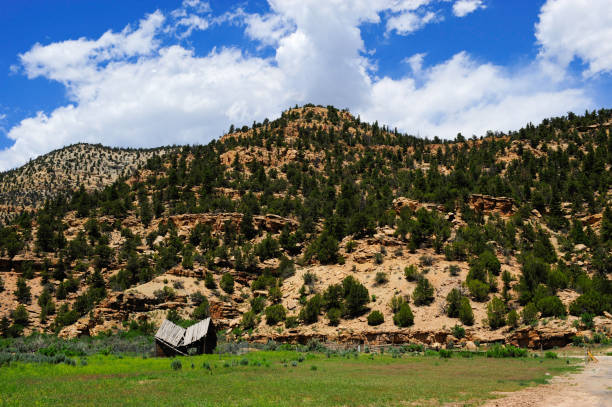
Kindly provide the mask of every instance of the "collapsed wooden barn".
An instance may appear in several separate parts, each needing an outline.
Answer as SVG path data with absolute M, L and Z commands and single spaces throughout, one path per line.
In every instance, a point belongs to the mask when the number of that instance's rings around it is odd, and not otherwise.
M 168 320 L 164 320 L 155 335 L 156 349 L 156 356 L 161 357 L 169 357 L 179 355 L 213 353 L 217 343 L 217 337 L 216 330 L 211 318 L 207 318 L 185 329 L 175 324 Z M 195 350 L 190 352 L 191 348 Z

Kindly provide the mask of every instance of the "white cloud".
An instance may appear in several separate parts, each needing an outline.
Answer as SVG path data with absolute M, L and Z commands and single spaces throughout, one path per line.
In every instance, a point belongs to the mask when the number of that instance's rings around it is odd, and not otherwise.
M 398 80 L 384 78 L 373 84 L 371 106 L 363 111 L 362 118 L 391 124 L 407 131 L 424 136 L 438 136 L 442 138 L 452 138 L 459 132 L 469 136 L 473 134 L 480 135 L 491 129 L 510 130 L 529 122 L 553 115 L 563 114 L 572 109 L 580 110 L 591 103 L 582 91 L 573 89 L 557 90 L 553 87 L 542 86 L 547 82 L 535 66 L 521 72 L 508 72 L 499 66 L 477 63 L 464 51 L 444 62 L 421 72 L 422 57 L 418 54 L 410 59 L 418 66 L 420 86 L 411 76 Z
M 251 39 L 260 41 L 265 45 L 270 45 L 270 46 L 278 44 L 279 40 L 285 36 L 294 29 L 293 25 L 284 19 L 282 15 L 276 14 L 269 14 L 263 15 L 255 14 L 245 15 L 246 28 L 245 32 Z
M 435 13 L 430 11 L 425 13 L 424 15 L 419 15 L 416 13 L 410 12 L 406 12 L 397 16 L 392 17 L 388 19 L 386 29 L 388 33 L 394 31 L 399 35 L 407 35 L 422 28 L 427 24 L 431 22 L 439 21 Z
M 483 4 L 483 0 L 457 0 L 453 5 L 453 12 L 455 16 L 459 17 L 463 17 L 475 11 L 480 8 L 486 8 L 486 4 Z
M 51 112 L 40 112 L 9 129 L 7 136 L 16 143 L 0 153 L 0 168 L 12 168 L 35 156 L 77 141 L 99 142 L 107 145 L 149 147 L 178 143 L 205 143 L 219 136 L 233 123 L 238 125 L 275 117 L 284 109 L 295 104 L 312 103 L 347 107 L 367 120 L 378 120 L 403 130 L 430 136 L 453 137 L 457 132 L 482 134 L 485 130 L 517 128 L 531 121 L 573 110 L 582 110 L 593 105 L 585 92 L 550 81 L 535 63 L 519 73 L 494 65 L 475 61 L 464 51 L 434 66 L 426 66 L 424 53 L 406 59 L 411 69 L 398 79 L 374 77 L 376 61 L 365 47 L 360 28 L 364 23 L 387 24 L 392 18 L 415 12 L 423 23 L 434 21 L 437 10 L 429 8 L 436 2 L 426 0 L 269 0 L 270 12 L 264 15 L 249 15 L 240 11 L 219 17 L 198 14 L 193 8 L 204 3 L 186 0 L 181 8 L 167 19 L 160 11 L 143 18 L 137 28 L 127 27 L 119 33 L 108 32 L 97 39 L 81 39 L 36 46 L 21 56 L 23 71 L 30 77 L 44 77 L 66 85 L 70 103 Z M 245 36 L 275 48 L 270 59 L 248 55 L 235 48 L 214 49 L 202 57 L 180 45 L 163 46 L 161 40 L 165 34 L 177 34 L 177 22 L 194 15 L 202 16 L 209 24 L 239 21 L 245 28 Z M 409 25 L 395 27 L 392 32 L 407 32 Z
M 425 56 L 426 58 L 426 53 L 418 53 L 410 57 L 405 58 L 403 61 L 409 65 L 414 75 L 418 75 L 422 72 L 422 68 L 424 60 Z
M 548 0 L 541 10 L 536 28 L 536 37 L 541 47 L 540 57 L 545 67 L 559 79 L 563 78 L 565 69 L 577 56 L 587 67 L 584 72 L 585 77 L 605 72 L 612 72 L 612 5 L 610 0 Z

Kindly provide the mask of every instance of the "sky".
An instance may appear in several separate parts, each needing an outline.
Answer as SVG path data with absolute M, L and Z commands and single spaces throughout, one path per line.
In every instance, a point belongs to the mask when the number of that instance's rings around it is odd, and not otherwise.
M 0 145 L 0 171 L 14 168 L 41 154 L 79 141 L 126 147 L 153 147 L 172 144 L 204 144 L 223 135 L 231 124 L 239 126 L 278 117 L 289 107 L 311 103 L 346 108 L 366 121 L 378 121 L 403 132 L 424 137 L 454 138 L 460 131 L 466 137 L 484 135 L 488 130 L 505 132 L 548 117 L 612 106 L 612 0 L 257 0 L 253 1 L 181 0 L 0 0 Z

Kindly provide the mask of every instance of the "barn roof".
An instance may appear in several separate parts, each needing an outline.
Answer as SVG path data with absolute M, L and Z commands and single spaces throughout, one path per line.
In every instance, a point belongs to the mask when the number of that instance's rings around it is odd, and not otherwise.
M 184 336 L 183 343 L 184 346 L 188 346 L 193 343 L 199 340 L 207 335 L 209 329 L 211 318 L 209 317 L 187 328 Z
M 155 338 L 167 343 L 175 347 L 180 346 L 183 339 L 185 335 L 186 330 L 168 320 L 164 320 L 155 335 Z

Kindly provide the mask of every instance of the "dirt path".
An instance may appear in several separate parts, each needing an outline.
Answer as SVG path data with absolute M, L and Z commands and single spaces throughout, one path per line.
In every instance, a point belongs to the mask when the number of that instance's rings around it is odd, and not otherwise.
M 502 398 L 488 402 L 484 407 L 612 407 L 612 356 L 598 356 L 599 363 L 591 363 L 581 372 L 570 375 L 556 377 L 552 379 L 550 384 L 530 388 L 509 394 Z

